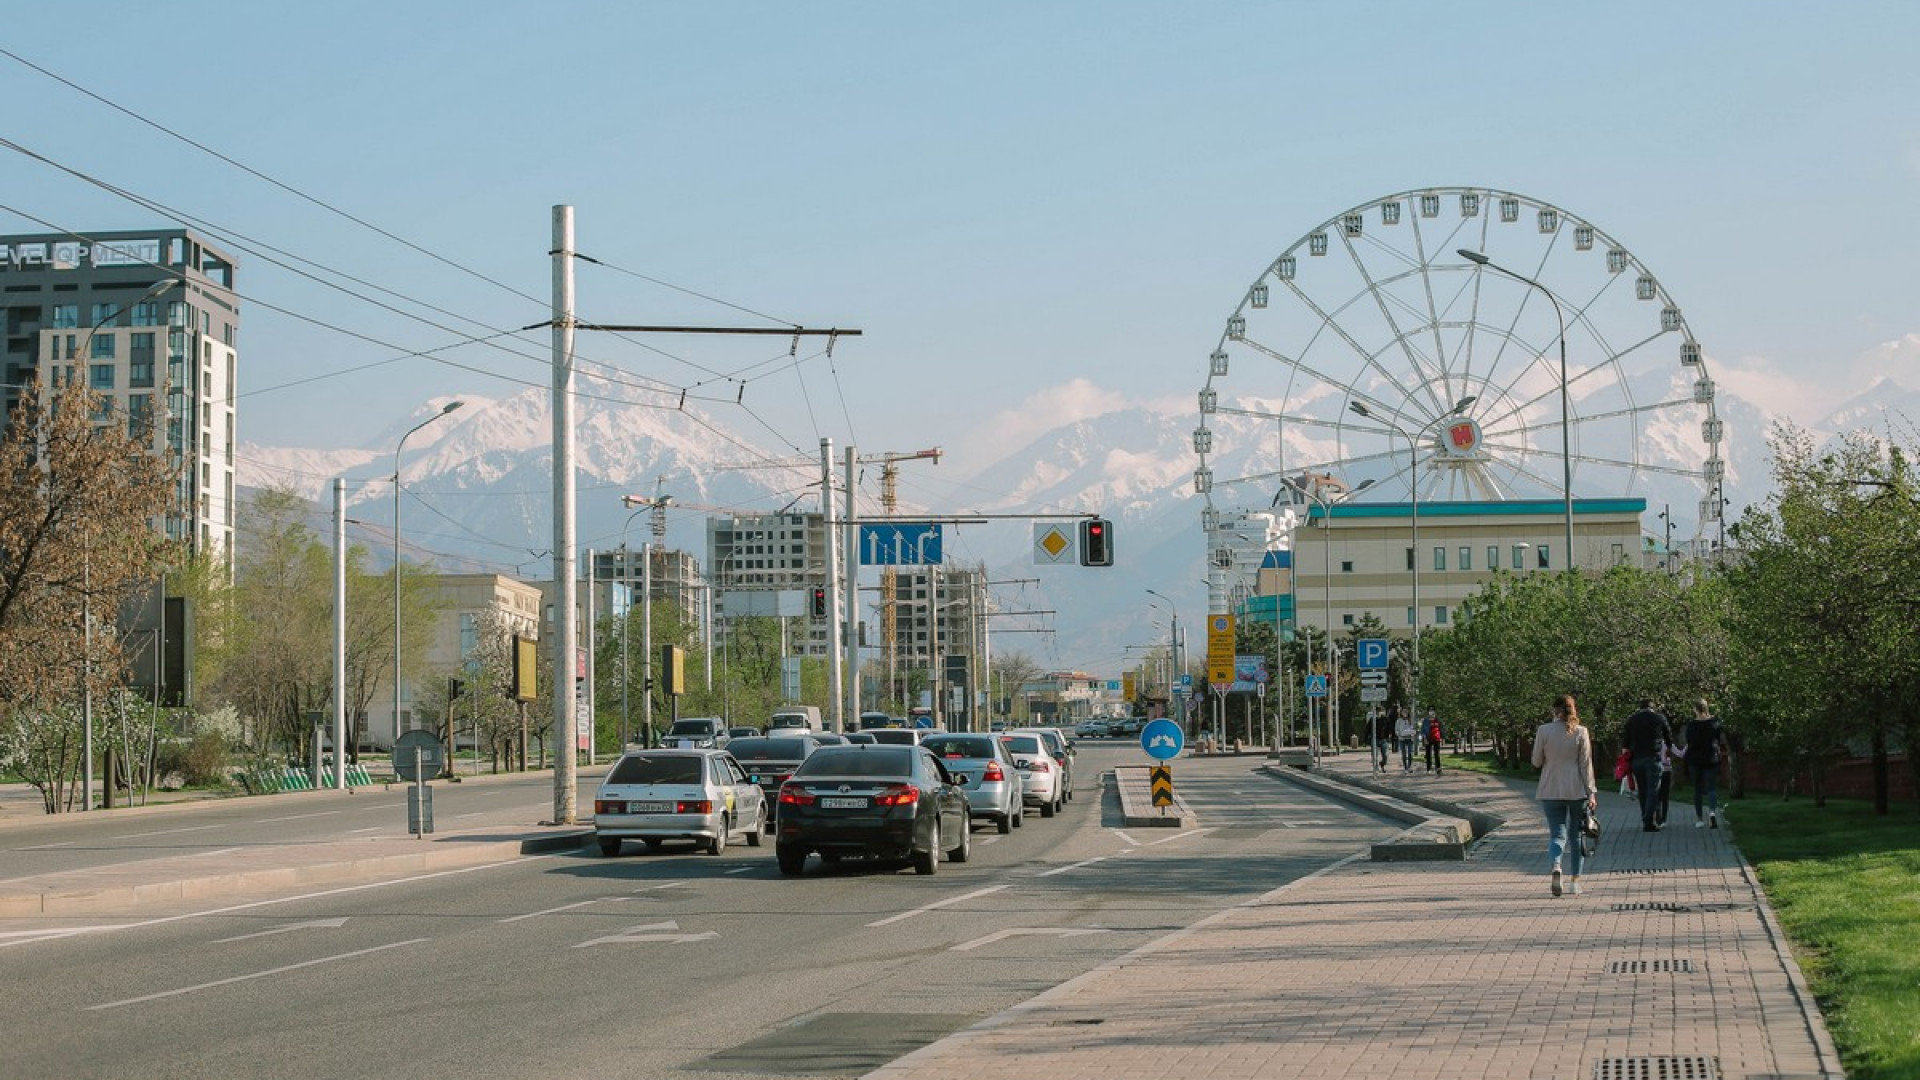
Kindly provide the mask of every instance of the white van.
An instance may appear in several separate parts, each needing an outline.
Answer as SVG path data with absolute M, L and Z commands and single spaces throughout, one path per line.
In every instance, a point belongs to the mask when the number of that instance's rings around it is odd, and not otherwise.
M 789 736 L 806 732 L 818 732 L 824 730 L 820 710 L 817 706 L 805 705 L 780 705 L 773 710 L 766 732 L 768 736 Z

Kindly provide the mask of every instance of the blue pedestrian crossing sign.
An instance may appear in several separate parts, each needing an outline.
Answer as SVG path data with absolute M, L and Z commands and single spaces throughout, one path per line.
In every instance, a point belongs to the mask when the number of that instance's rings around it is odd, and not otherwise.
M 1357 667 L 1361 670 L 1386 670 L 1389 665 L 1388 639 L 1359 639 L 1356 644 L 1357 648 Z
M 1304 694 L 1310 698 L 1323 698 L 1327 696 L 1327 676 L 1318 674 L 1306 675 Z

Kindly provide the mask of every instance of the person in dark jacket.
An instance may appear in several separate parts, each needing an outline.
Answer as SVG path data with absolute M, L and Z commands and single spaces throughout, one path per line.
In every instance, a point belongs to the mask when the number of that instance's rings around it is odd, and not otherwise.
M 1721 813 L 1717 789 L 1721 762 L 1730 757 L 1722 722 L 1712 713 L 1705 699 L 1694 702 L 1694 718 L 1686 724 L 1683 733 L 1684 759 L 1694 794 L 1695 826 L 1718 829 Z M 1702 822 L 1703 801 L 1707 818 Z
M 1397 719 L 1397 705 L 1390 705 L 1387 709 L 1375 712 L 1371 720 L 1371 735 L 1375 772 L 1384 772 L 1388 762 L 1394 738 L 1394 730 Z
M 1671 728 L 1666 717 L 1654 709 L 1652 700 L 1642 698 L 1638 709 L 1627 719 L 1623 732 L 1623 743 L 1630 756 L 1631 766 L 1639 794 L 1643 831 L 1656 833 L 1661 827 L 1656 818 L 1661 778 L 1663 752 L 1673 752 L 1677 749 Z

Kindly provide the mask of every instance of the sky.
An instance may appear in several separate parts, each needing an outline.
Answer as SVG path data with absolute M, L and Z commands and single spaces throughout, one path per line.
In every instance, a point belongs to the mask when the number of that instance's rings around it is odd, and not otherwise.
M 551 207 L 575 206 L 580 318 L 597 322 L 860 329 L 834 342 L 772 338 L 582 335 L 582 370 L 615 371 L 638 408 L 677 407 L 681 391 L 732 431 L 776 451 L 814 452 L 822 435 L 872 452 L 944 445 L 957 474 L 971 473 L 1059 421 L 1136 404 L 1189 412 L 1223 319 L 1276 254 L 1343 210 L 1413 187 L 1485 184 L 1561 205 L 1628 244 L 1684 307 L 1721 387 L 1807 425 L 1884 373 L 1912 387 L 1920 343 L 1920 66 L 1920 5 L 1902 2 L 1500 3 L 634 3 L 106 2 L 79 18 L 64 4 L 17 6 L 0 35 L 0 135 L 63 166 L 172 209 L 151 209 L 12 151 L 0 153 L 0 231 L 97 230 L 193 225 L 240 242 L 242 438 L 267 445 L 374 446 L 432 399 L 499 396 L 548 381 L 546 331 L 498 336 L 548 318 Z M 295 257 L 322 265 L 355 297 L 294 272 Z

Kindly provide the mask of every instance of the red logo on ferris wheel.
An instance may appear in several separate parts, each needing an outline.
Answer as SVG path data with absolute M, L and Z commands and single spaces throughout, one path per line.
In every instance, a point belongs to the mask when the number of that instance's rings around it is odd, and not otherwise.
M 1448 427 L 1449 451 L 1455 455 L 1466 455 L 1476 449 L 1480 441 L 1480 431 L 1477 423 L 1472 420 L 1463 420 Z

